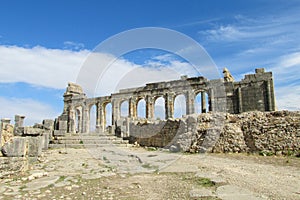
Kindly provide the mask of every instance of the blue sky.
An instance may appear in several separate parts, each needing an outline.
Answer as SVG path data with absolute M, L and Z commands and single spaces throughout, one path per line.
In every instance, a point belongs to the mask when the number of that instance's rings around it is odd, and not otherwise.
M 219 70 L 225 67 L 229 68 L 236 80 L 240 80 L 247 73 L 252 73 L 256 67 L 263 67 L 273 72 L 275 80 L 277 107 L 280 109 L 300 110 L 299 100 L 300 94 L 300 1 L 292 0 L 230 0 L 226 1 L 220 0 L 201 1 L 197 0 L 182 1 L 176 0 L 109 1 L 49 0 L 40 1 L 36 0 L 20 1 L 14 0 L 10 1 L 0 0 L 0 118 L 6 117 L 13 118 L 14 114 L 26 114 L 26 124 L 38 123 L 44 118 L 53 118 L 60 114 L 63 107 L 62 96 L 68 81 L 75 81 L 81 66 L 87 57 L 99 43 L 116 34 L 131 29 L 145 27 L 161 27 L 176 30 L 192 38 L 204 47 L 216 64 Z M 184 65 L 185 61 L 166 52 L 149 50 L 132 52 L 122 57 L 113 69 L 122 69 L 127 70 L 126 66 L 153 66 L 166 64 L 176 68 Z

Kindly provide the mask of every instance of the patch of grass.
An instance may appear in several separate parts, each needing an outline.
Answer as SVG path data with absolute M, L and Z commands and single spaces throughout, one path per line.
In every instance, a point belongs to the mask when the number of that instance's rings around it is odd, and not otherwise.
M 261 151 L 260 150 L 259 155 L 264 156 L 272 156 L 275 154 L 273 152 L 269 151 Z
M 82 144 L 83 144 L 83 141 L 81 139 L 79 143 Z
M 66 178 L 66 176 L 60 176 L 57 182 L 61 182 L 65 180 Z
M 22 190 L 28 187 L 26 185 L 22 185 L 20 188 L 20 190 Z
M 148 151 L 157 151 L 157 148 L 153 147 L 146 147 L 144 148 Z
M 87 168 L 88 166 L 88 164 L 86 163 L 82 163 L 82 167 Z
M 154 166 L 148 163 L 146 163 L 142 165 L 143 168 L 150 169 L 156 169 L 157 171 L 158 167 L 159 166 Z
M 202 186 L 205 187 L 211 187 L 215 185 L 214 181 L 213 183 L 209 178 L 197 178 L 196 180 L 197 184 Z

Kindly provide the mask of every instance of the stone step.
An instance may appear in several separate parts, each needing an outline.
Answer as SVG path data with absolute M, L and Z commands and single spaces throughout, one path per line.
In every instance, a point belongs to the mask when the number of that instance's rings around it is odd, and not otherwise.
M 129 141 L 127 140 L 123 140 L 123 139 L 110 134 L 104 133 L 82 133 L 84 134 L 69 135 L 62 137 L 55 137 L 57 138 L 50 143 L 49 148 L 95 148 L 103 146 L 125 146 L 125 147 L 129 145 Z
M 124 147 L 128 147 L 132 145 L 128 144 L 125 144 L 121 143 L 123 144 L 49 144 L 49 149 L 53 149 L 68 148 L 95 148 L 109 146 Z
M 84 140 L 86 139 L 78 140 L 70 140 L 67 139 L 63 140 L 55 140 L 51 142 L 54 144 L 127 144 L 130 142 L 127 140 L 121 140 L 123 139 L 115 140 Z

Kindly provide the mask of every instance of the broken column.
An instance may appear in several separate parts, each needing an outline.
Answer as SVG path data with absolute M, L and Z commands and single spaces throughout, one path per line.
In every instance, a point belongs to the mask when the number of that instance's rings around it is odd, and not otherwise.
M 1 118 L 0 129 L 0 148 L 2 146 L 2 142 L 4 143 L 6 141 L 2 141 L 2 137 L 3 137 L 2 134 L 4 131 L 5 130 L 6 130 L 7 125 L 9 125 L 11 121 L 9 118 L 3 118 L 2 120 Z
M 15 124 L 14 131 L 14 135 L 21 136 L 23 134 L 24 126 L 23 127 L 25 116 L 19 115 L 15 115 Z

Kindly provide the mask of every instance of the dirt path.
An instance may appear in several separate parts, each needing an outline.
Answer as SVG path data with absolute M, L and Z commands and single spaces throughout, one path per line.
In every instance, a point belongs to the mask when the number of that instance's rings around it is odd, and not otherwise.
M 235 199 L 300 199 L 300 158 L 289 159 L 282 157 L 269 157 L 240 155 L 210 154 L 199 154 L 195 155 L 183 154 L 176 154 L 160 151 L 151 151 L 140 148 L 115 148 L 106 146 L 101 148 L 93 149 L 73 149 L 51 150 L 45 152 L 43 157 L 31 167 L 28 173 L 15 177 L 0 180 L 0 199 L 119 199 Z

